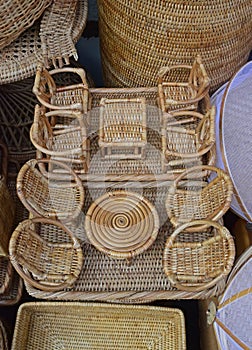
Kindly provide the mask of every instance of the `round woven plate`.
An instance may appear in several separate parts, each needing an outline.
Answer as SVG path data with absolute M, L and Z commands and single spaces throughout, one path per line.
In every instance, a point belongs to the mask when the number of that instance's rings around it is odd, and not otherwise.
M 158 215 L 153 205 L 143 197 L 133 192 L 119 190 L 114 192 L 109 192 L 95 200 L 89 208 L 86 217 L 85 225 L 87 237 L 94 246 L 99 250 L 113 257 L 121 259 L 129 259 L 141 253 L 150 247 L 157 237 L 159 226 L 159 220 Z

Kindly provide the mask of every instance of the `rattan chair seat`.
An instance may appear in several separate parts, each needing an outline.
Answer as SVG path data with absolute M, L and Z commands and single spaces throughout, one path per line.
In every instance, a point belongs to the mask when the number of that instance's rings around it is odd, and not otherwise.
M 38 62 L 43 62 L 44 59 L 41 41 L 39 34 L 40 32 L 40 22 L 36 21 L 33 26 L 28 29 L 11 44 L 0 51 L 0 84 L 4 84 L 18 81 L 32 76 L 35 74 Z M 86 24 L 87 16 L 87 0 L 79 0 L 76 12 L 74 23 L 72 28 L 71 35 L 73 42 L 76 43 L 80 37 Z M 52 24 L 57 28 L 56 23 Z M 51 60 L 49 64 L 52 64 Z
M 180 290 L 191 291 L 198 291 L 209 288 L 217 283 L 221 279 L 226 277 L 232 268 L 235 256 L 235 248 L 232 236 L 225 227 L 216 222 L 205 220 L 195 220 L 177 227 L 176 229 L 168 239 L 165 245 L 163 261 L 164 272 L 174 286 Z M 199 225 L 207 228 L 203 232 L 198 232 Z
M 69 229 L 64 226 L 58 221 L 42 218 L 33 218 L 20 223 L 15 230 L 12 235 L 9 246 L 10 258 L 12 264 L 21 277 L 32 285 L 40 289 L 48 291 L 55 291 L 60 290 L 72 285 L 78 277 L 82 267 L 83 259 L 82 251 L 78 241 Z
M 25 163 L 19 172 L 17 178 L 17 192 L 20 199 L 23 204 L 33 215 L 51 218 L 56 218 L 65 222 L 75 220 L 81 212 L 84 201 L 84 190 L 80 180 L 73 170 L 63 163 L 58 161 L 42 159 L 32 159 Z M 62 167 L 65 173 L 67 173 L 68 180 L 62 182 L 57 179 L 57 168 L 61 172 Z M 52 176 L 55 171 L 56 173 L 56 177 Z M 45 170 L 47 166 L 49 170 Z
M 175 227 L 183 223 L 195 220 L 205 219 L 217 221 L 226 213 L 230 206 L 233 190 L 232 182 L 228 175 L 223 170 L 210 166 L 199 166 L 187 169 L 175 179 L 173 185 L 169 187 L 166 203 L 167 214 L 171 222 Z M 205 179 L 205 172 L 209 172 L 210 178 Z

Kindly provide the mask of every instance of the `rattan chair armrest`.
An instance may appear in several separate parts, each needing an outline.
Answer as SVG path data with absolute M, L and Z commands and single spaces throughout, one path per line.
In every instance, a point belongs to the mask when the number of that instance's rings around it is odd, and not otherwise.
M 55 75 L 56 74 L 69 72 L 67 73 L 73 73 L 79 75 L 81 79 L 83 85 L 87 88 L 88 88 L 88 82 L 87 84 L 86 74 L 84 70 L 85 69 L 79 68 L 63 67 L 65 68 L 58 68 L 54 69 L 49 72 L 51 76 Z

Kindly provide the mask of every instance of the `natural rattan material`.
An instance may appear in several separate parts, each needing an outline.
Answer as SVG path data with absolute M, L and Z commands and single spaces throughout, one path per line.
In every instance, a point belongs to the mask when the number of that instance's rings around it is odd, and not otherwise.
M 55 291 L 60 290 L 72 285 L 78 277 L 82 267 L 83 259 L 83 254 L 79 243 L 71 231 L 64 226 L 58 221 L 41 218 L 34 218 L 20 223 L 13 233 L 10 241 L 9 250 L 11 261 L 14 267 L 21 277 L 35 287 L 47 291 Z
M 40 27 L 40 22 L 36 22 L 33 26 L 27 30 L 17 39 L 11 44 L 3 49 L 0 53 L 0 84 L 4 84 L 18 81 L 33 76 L 36 72 L 38 61 L 43 62 L 44 58 L 39 35 Z M 87 0 L 79 0 L 78 3 L 75 19 L 71 34 L 74 44 L 78 41 L 86 24 L 87 16 Z
M 87 137 L 87 122 L 79 111 L 53 111 L 45 113 L 45 108 L 37 106 L 36 104 L 34 116 L 34 121 L 30 131 L 30 137 L 32 142 L 36 149 L 43 153 L 46 157 L 63 162 L 69 165 L 77 174 L 86 172 L 88 167 L 89 157 L 89 143 Z M 61 169 L 65 172 L 67 170 Z
M 163 258 L 163 263 L 164 271 L 172 284 L 177 288 L 186 291 L 198 291 L 210 288 L 230 272 L 235 258 L 235 248 L 233 239 L 228 230 L 223 226 L 216 222 L 205 220 L 197 220 L 183 224 L 177 228 L 168 239 L 165 246 Z M 207 228 L 202 232 L 198 232 L 199 225 Z
M 41 16 L 46 7 L 50 4 L 51 0 L 13 0 L 9 1 L 1 1 L 0 4 L 0 50 L 7 46 L 17 38 L 23 31 L 31 26 L 34 22 L 37 19 Z
M 0 321 L 0 349 L 3 350 L 8 350 L 8 343 L 7 334 L 4 326 L 1 320 Z
M 40 103 L 51 110 L 78 110 L 86 114 L 88 110 L 88 101 L 89 95 L 88 90 L 88 86 L 84 69 L 78 68 L 74 68 L 68 67 L 56 69 L 49 71 L 42 65 L 39 63 L 36 73 L 33 91 Z M 58 86 L 54 78 L 54 75 L 63 73 L 72 73 L 73 75 L 77 74 L 81 79 L 81 83 L 64 86 Z
M 203 156 L 207 154 L 215 144 L 215 108 L 213 107 L 207 111 L 205 115 L 195 111 L 174 111 L 172 114 L 164 113 L 162 127 L 162 133 L 163 171 L 168 172 L 178 173 L 190 167 L 190 166 L 203 164 L 208 158 L 203 159 Z
M 69 64 L 69 57 L 73 56 L 77 60 L 78 58 L 77 53 L 72 37 L 72 33 L 76 11 L 77 9 L 78 0 L 64 0 L 63 2 L 60 0 L 54 0 L 51 5 L 44 13 L 41 21 L 40 30 L 40 36 L 41 40 L 44 59 L 44 62 L 47 67 L 50 66 L 48 61 L 52 61 L 55 68 L 64 66 L 64 60 L 66 64 Z
M 143 158 L 145 155 L 145 149 L 147 141 L 146 120 L 146 102 L 145 98 L 140 98 L 136 99 L 101 99 L 100 116 L 99 145 L 101 149 L 102 157 L 118 159 L 127 158 L 125 159 Z
M 10 281 L 13 275 L 13 269 L 10 261 L 8 257 L 0 257 L 0 294 L 1 294 L 5 293 L 9 286 Z
M 219 0 L 214 2 L 193 0 L 188 1 L 180 0 L 163 1 L 155 0 L 144 0 L 140 1 L 126 0 L 98 0 L 100 44 L 105 86 L 131 87 L 136 86 L 156 86 L 157 73 L 162 66 L 171 66 L 182 63 L 190 65 L 193 58 L 200 54 L 211 80 L 211 88 L 215 89 L 229 79 L 235 71 L 247 61 L 252 45 L 252 9 L 250 0 Z
M 208 93 L 210 84 L 210 80 L 206 72 L 200 57 L 198 55 L 192 65 L 177 65 L 169 67 L 162 67 L 159 72 L 158 84 L 159 102 L 162 111 L 167 112 L 179 109 L 197 109 L 200 102 L 204 99 L 209 100 L 210 98 Z
M 112 257 L 122 259 L 130 259 L 142 253 L 152 245 L 156 238 L 159 228 L 159 219 L 155 207 L 149 201 L 133 192 L 127 191 L 116 191 L 110 192 L 95 200 L 87 211 L 85 223 L 86 233 L 89 240 L 98 250 Z
M 230 206 L 233 192 L 233 188 L 231 180 L 227 174 L 222 170 L 215 167 L 207 166 L 200 166 L 198 167 L 192 167 L 185 171 L 175 179 L 173 185 L 169 187 L 166 203 L 167 214 L 171 222 L 175 227 L 181 224 L 195 220 L 205 219 L 217 221 L 226 213 Z M 204 173 L 204 172 L 210 172 L 210 179 L 204 179 Z M 195 231 L 195 226 L 191 228 Z
M 13 200 L 9 192 L 6 181 L 7 181 L 8 156 L 6 146 L 0 139 L 0 166 L 1 170 L 0 175 L 0 256 L 4 256 L 8 255 L 8 245 L 11 233 L 14 220 L 15 212 L 15 205 Z
M 185 323 L 183 314 L 179 309 L 148 306 L 132 306 L 91 303 L 62 303 L 45 302 L 41 303 L 27 303 L 22 305 L 19 309 L 13 338 L 12 350 L 19 350 L 34 349 L 49 350 L 58 347 L 63 347 L 70 350 L 85 349 L 97 349 L 122 350 L 139 349 L 182 350 L 186 350 L 185 327 Z
M 17 192 L 20 199 L 23 204 L 33 215 L 51 218 L 56 218 L 65 222 L 72 221 L 78 217 L 81 211 L 84 201 L 84 190 L 81 182 L 76 173 L 64 163 L 56 161 L 43 159 L 36 160 L 32 159 L 25 163 L 19 172 L 17 179 Z M 60 173 L 62 170 L 67 174 L 68 180 L 64 181 L 59 181 L 52 178 L 51 173 L 56 172 L 58 168 Z M 40 172 L 39 166 L 48 167 L 47 172 Z

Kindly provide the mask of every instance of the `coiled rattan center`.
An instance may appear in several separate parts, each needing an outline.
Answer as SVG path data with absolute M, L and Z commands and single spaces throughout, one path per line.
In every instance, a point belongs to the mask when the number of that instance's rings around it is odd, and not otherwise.
M 109 192 L 95 200 L 88 210 L 85 224 L 87 236 L 92 244 L 99 250 L 116 258 L 130 258 L 143 252 L 153 243 L 157 236 L 159 225 L 159 220 L 158 215 L 153 205 L 143 197 L 134 192 L 122 191 Z

